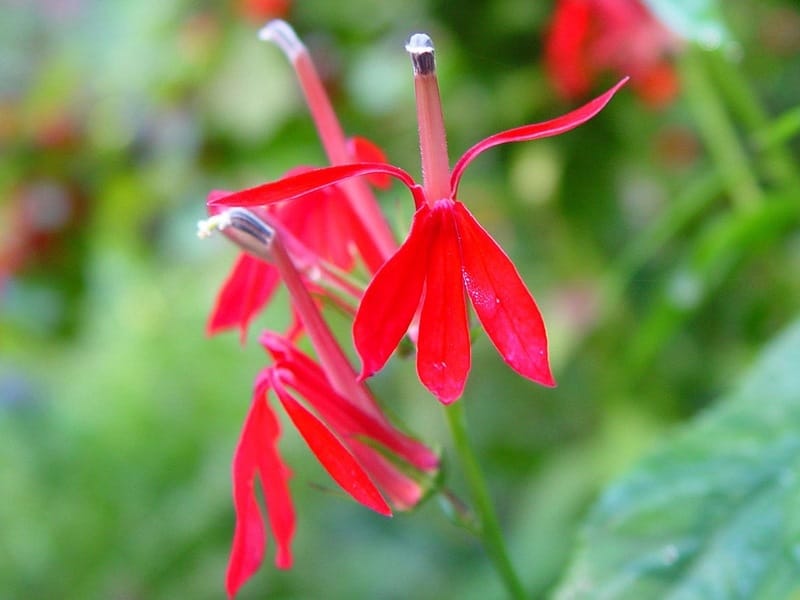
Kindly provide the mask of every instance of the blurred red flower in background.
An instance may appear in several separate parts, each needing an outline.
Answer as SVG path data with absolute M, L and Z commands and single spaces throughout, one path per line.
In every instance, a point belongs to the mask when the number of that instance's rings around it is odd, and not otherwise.
M 290 0 L 236 0 L 237 10 L 247 18 L 256 23 L 261 23 L 269 19 L 283 17 L 287 15 L 291 4 Z
M 661 107 L 671 102 L 679 91 L 679 80 L 669 58 L 681 47 L 682 41 L 656 19 L 639 0 L 558 0 L 545 43 L 546 68 L 559 93 L 566 99 L 580 99 L 588 94 L 599 77 L 607 71 L 619 75 L 629 75 L 634 89 L 644 102 L 653 107 Z

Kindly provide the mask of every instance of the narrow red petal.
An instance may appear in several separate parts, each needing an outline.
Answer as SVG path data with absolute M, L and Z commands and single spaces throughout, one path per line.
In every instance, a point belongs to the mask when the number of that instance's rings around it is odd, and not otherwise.
M 341 396 L 334 391 L 320 367 L 306 355 L 295 348 L 284 338 L 271 332 L 264 332 L 259 341 L 275 360 L 275 366 L 286 373 L 286 383 L 295 390 L 333 427 L 335 420 L 337 433 L 341 436 L 362 435 L 373 439 L 400 457 L 421 470 L 434 470 L 438 467 L 439 459 L 438 455 L 419 441 L 395 428 L 379 409 L 374 411 L 368 410 Z
M 356 163 L 345 165 L 339 165 L 310 170 L 302 173 L 287 176 L 280 179 L 226 195 L 212 198 L 207 201 L 209 206 L 219 205 L 245 207 L 260 206 L 296 198 L 353 177 L 369 175 L 382 174 L 397 178 L 410 189 L 419 203 L 422 194 L 421 189 L 407 172 L 397 167 L 382 163 Z
M 387 158 L 382 149 L 368 139 L 358 136 L 354 136 L 347 140 L 348 150 L 351 156 L 355 162 L 361 162 L 384 163 L 388 162 Z M 368 180 L 371 184 L 380 189 L 387 189 L 391 184 L 391 179 L 388 175 L 379 174 L 368 176 Z
M 543 385 L 555 385 L 548 362 L 546 333 L 543 320 L 534 300 L 510 259 L 461 203 L 456 203 L 454 212 L 459 236 L 464 270 L 464 283 L 478 317 L 492 342 L 507 363 L 520 374 Z
M 451 187 L 454 197 L 464 170 L 473 159 L 481 153 L 495 146 L 507 143 L 527 141 L 559 135 L 577 127 L 592 118 L 603 109 L 617 91 L 629 80 L 626 76 L 614 86 L 603 94 L 577 109 L 559 117 L 545 122 L 527 125 L 498 133 L 482 140 L 465 152 L 455 165 L 451 174 Z
M 242 342 L 244 342 L 249 324 L 255 314 L 265 306 L 273 294 L 279 283 L 278 271 L 272 266 L 246 254 L 241 253 L 228 276 L 220 289 L 206 328 L 208 336 L 236 326 L 240 328 Z
M 419 329 L 417 363 L 417 370 L 421 381 L 441 402 L 448 404 L 457 399 L 462 393 L 470 366 L 470 343 L 459 244 L 453 216 L 453 201 L 445 200 L 437 203 L 432 210 L 430 237 L 433 242 L 429 245 L 427 275 Z
M 361 378 L 369 377 L 382 368 L 405 334 L 421 300 L 428 249 L 430 243 L 429 228 L 430 209 L 424 203 L 415 214 L 408 238 L 377 272 L 363 295 L 353 323 L 353 334 L 355 346 L 362 362 Z
M 252 575 L 258 568 L 263 558 L 266 541 L 266 534 L 255 495 L 254 484 L 258 463 L 258 448 L 260 444 L 260 414 L 262 401 L 255 399 L 248 412 L 233 459 L 233 493 L 236 522 L 234 537 L 226 577 L 226 587 L 229 597 L 233 598 L 239 589 Z
M 397 456 L 421 470 L 435 470 L 438 465 L 438 456 L 419 441 L 403 433 L 391 425 L 388 420 L 375 418 L 335 392 L 326 381 L 316 381 L 304 378 L 299 373 L 290 372 L 291 380 L 286 382 L 301 395 L 340 437 L 347 438 L 356 437 L 369 439 L 380 444 Z
M 391 509 L 377 488 L 362 467 L 337 437 L 316 417 L 293 398 L 280 386 L 276 386 L 275 391 L 293 423 L 321 464 L 342 489 L 358 502 L 382 515 L 391 516 Z
M 259 472 L 264 494 L 270 526 L 276 542 L 275 566 L 286 570 L 292 566 L 291 542 L 295 531 L 296 518 L 288 484 L 291 472 L 280 456 L 277 445 L 280 435 L 280 424 L 274 413 L 269 409 L 264 392 L 257 387 L 256 396 L 261 407 L 259 411 L 259 427 L 261 431 L 261 440 L 258 448 Z

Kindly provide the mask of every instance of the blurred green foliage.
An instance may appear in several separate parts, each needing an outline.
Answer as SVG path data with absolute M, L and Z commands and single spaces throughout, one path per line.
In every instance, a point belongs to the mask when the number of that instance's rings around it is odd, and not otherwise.
M 16 209 L 33 204 L 46 223 L 0 286 L 0 596 L 4 598 L 220 598 L 233 522 L 228 467 L 254 376 L 265 360 L 253 343 L 241 348 L 235 335 L 205 339 L 204 319 L 235 252 L 220 238 L 200 243 L 193 232 L 210 188 L 235 189 L 277 177 L 293 165 L 324 163 L 323 153 L 284 57 L 255 38 L 257 27 L 235 2 L 102 2 L 95 0 L 11 0 L 0 7 L 0 249 L 29 226 Z M 533 598 L 552 590 L 567 566 L 578 524 L 603 485 L 663 435 L 729 389 L 767 340 L 797 315 L 800 296 L 797 111 L 800 89 L 800 14 L 795 0 L 733 1 L 723 6 L 733 41 L 724 53 L 687 52 L 681 60 L 682 94 L 671 106 L 655 112 L 629 93 L 620 94 L 598 118 L 564 137 L 492 150 L 468 171 L 459 196 L 513 257 L 547 318 L 558 387 L 548 391 L 521 380 L 504 367 L 485 338 L 478 341 L 465 402 L 475 441 L 498 503 L 514 560 Z M 435 38 L 452 156 L 492 132 L 566 112 L 543 72 L 541 47 L 553 3 L 512 0 L 487 2 L 297 1 L 288 17 L 314 52 L 347 132 L 370 136 L 398 166 L 417 172 L 416 127 L 409 65 L 401 47 L 410 32 L 426 30 Z M 282 447 L 292 468 L 299 519 L 295 569 L 279 573 L 267 561 L 242 598 L 498 598 L 502 592 L 473 539 L 448 523 L 434 501 L 388 522 L 339 497 L 289 427 Z M 378 395 L 426 441 L 449 448 L 439 406 L 422 392 L 408 363 L 392 364 L 373 384 Z M 754 171 L 760 204 L 743 210 L 736 203 L 737 185 L 714 146 L 719 104 Z M 411 211 L 410 199 L 396 187 L 382 199 L 401 230 Z M 281 328 L 287 317 L 277 304 L 256 325 Z M 460 474 L 453 467 L 447 474 L 458 491 Z

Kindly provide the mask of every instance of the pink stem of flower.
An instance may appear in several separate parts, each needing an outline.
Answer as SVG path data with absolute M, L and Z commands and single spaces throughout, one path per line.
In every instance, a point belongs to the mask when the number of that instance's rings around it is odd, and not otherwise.
M 317 128 L 324 149 L 332 166 L 352 163 L 354 159 L 349 152 L 345 135 L 316 69 L 307 49 L 290 26 L 282 20 L 272 20 L 260 32 L 261 39 L 272 41 L 286 54 L 294 68 L 311 114 Z M 378 253 L 385 261 L 396 251 L 397 245 L 391 229 L 380 210 L 379 204 L 367 184 L 359 179 L 346 180 L 340 184 L 345 189 L 347 197 L 354 211 L 364 225 Z M 370 265 L 375 270 L 377 266 Z
M 450 169 L 444 123 L 437 77 L 435 69 L 434 47 L 431 38 L 426 34 L 419 33 L 411 36 L 405 48 L 411 56 L 414 74 L 414 83 L 417 109 L 423 184 L 427 201 L 431 203 L 452 196 L 449 179 Z

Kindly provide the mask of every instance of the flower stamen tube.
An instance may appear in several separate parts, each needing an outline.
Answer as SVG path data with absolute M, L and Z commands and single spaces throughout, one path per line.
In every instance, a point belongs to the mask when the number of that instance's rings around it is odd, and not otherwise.
M 418 120 L 423 185 L 428 202 L 432 203 L 451 196 L 450 172 L 445 129 L 436 69 L 433 42 L 428 34 L 418 33 L 411 36 L 405 48 L 411 57 L 414 75 L 414 83 Z
M 330 101 L 317 70 L 306 47 L 289 24 L 282 20 L 272 20 L 259 31 L 259 38 L 276 44 L 292 63 L 310 112 L 319 133 L 320 139 L 331 165 L 345 165 L 355 161 L 347 139 Z M 396 251 L 397 245 L 390 227 L 383 215 L 377 200 L 367 184 L 363 181 L 356 179 L 342 182 L 341 186 L 345 189 L 351 206 L 361 220 L 382 262 L 389 258 Z M 375 271 L 381 264 L 370 264 L 370 270 Z

